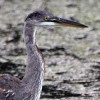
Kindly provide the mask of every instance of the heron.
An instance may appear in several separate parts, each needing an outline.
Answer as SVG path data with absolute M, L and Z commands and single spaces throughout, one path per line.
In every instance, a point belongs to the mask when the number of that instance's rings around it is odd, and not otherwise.
M 44 61 L 42 55 L 37 46 L 36 41 L 36 37 L 35 39 L 36 32 L 38 28 L 39 27 L 46 26 L 44 27 L 51 26 L 69 26 L 79 28 L 85 28 L 89 27 L 85 25 L 78 22 L 72 21 L 73 20 L 69 20 L 62 18 L 60 18 L 46 11 L 37 11 L 39 10 L 35 11 L 30 14 L 25 18 L 23 32 L 24 36 L 24 40 L 26 48 L 27 56 L 27 64 L 25 72 L 25 74 L 22 80 L 19 79 L 10 75 L 6 74 L 4 74 L 0 75 L 0 100 L 39 100 L 40 98 L 41 93 L 42 89 L 42 85 L 44 76 Z

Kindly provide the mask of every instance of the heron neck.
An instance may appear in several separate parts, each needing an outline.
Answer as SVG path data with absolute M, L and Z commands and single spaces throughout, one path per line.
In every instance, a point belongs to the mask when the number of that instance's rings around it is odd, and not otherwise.
M 43 64 L 44 66 L 43 60 L 39 51 L 38 50 L 37 46 L 36 45 L 35 35 L 36 33 L 36 28 L 33 24 L 29 23 L 25 23 L 24 30 L 25 28 L 24 33 L 24 39 L 26 46 L 26 50 L 28 58 L 27 59 L 27 65 L 25 73 L 25 75 L 22 81 L 26 84 L 25 88 L 28 94 L 29 93 L 31 92 L 32 96 L 30 100 L 38 100 L 40 97 L 41 89 L 42 89 L 43 73 Z

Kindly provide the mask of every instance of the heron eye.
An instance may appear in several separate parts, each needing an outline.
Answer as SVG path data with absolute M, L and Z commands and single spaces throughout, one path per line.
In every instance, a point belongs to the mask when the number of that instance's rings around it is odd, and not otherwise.
M 47 17 L 46 15 L 45 20 L 48 20 L 48 16 Z

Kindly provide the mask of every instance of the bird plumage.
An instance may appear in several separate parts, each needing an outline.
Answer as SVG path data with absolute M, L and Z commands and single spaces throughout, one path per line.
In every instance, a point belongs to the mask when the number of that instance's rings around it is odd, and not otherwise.
M 42 90 L 42 86 L 44 73 L 44 63 L 43 58 L 36 44 L 36 38 L 35 40 L 36 30 L 38 26 L 57 25 L 69 26 L 81 28 L 86 28 L 87 26 L 76 22 L 70 21 L 65 19 L 59 18 L 45 11 L 36 11 L 30 14 L 29 14 L 25 20 L 24 25 L 24 41 L 26 46 L 27 58 L 27 65 L 26 69 L 25 74 L 22 80 L 17 79 L 17 78 L 10 75 L 1 75 L 0 78 L 0 100 L 38 100 L 40 99 L 40 95 Z

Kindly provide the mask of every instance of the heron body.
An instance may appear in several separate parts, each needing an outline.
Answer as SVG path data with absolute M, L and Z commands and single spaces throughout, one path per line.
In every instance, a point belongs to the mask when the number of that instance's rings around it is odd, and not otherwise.
M 66 26 L 70 26 L 80 28 L 85 28 L 88 26 L 79 23 L 64 19 L 60 18 L 57 17 L 45 11 L 36 11 L 28 15 L 26 19 L 25 19 L 23 32 L 24 36 L 24 41 L 26 46 L 27 58 L 27 66 L 25 72 L 25 74 L 22 80 L 18 79 L 17 78 L 7 74 L 3 75 L 0 76 L 0 100 L 39 100 L 42 88 L 43 79 L 44 73 L 44 63 L 43 58 L 36 44 L 36 38 L 35 40 L 36 30 L 37 28 L 43 26 L 52 26 L 50 25 L 57 26 L 61 25 Z

